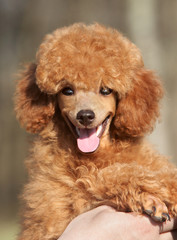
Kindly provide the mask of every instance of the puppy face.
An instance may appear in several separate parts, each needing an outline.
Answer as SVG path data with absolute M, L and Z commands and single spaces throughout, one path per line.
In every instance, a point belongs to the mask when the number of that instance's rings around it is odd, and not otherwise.
M 15 108 L 20 123 L 30 132 L 44 134 L 43 131 L 50 123 L 55 124 L 56 96 L 57 94 L 57 102 L 63 116 L 74 136 L 77 142 L 78 148 L 83 152 L 88 153 L 96 151 L 98 146 L 103 147 L 110 143 L 109 139 L 110 133 L 109 129 L 111 121 L 111 138 L 119 142 L 123 139 L 132 139 L 143 137 L 147 134 L 152 131 L 159 114 L 159 102 L 163 95 L 163 90 L 157 76 L 151 71 L 146 69 L 143 62 L 140 51 L 136 46 L 114 29 L 106 28 L 98 24 L 87 26 L 83 24 L 74 24 L 72 26 L 60 29 L 47 36 L 41 45 L 37 53 L 36 63 L 28 66 L 19 80 L 16 91 Z M 63 125 L 58 124 L 57 127 L 64 132 Z M 66 140 L 59 134 L 59 138 L 62 142 Z
M 72 85 L 66 82 L 65 85 L 59 93 L 58 96 L 58 103 L 61 113 L 73 134 L 73 136 L 76 140 L 78 149 L 84 153 L 91 153 L 96 151 L 100 145 L 104 145 L 109 139 L 109 129 L 111 121 L 115 114 L 116 106 L 116 98 L 115 94 L 111 89 L 107 87 L 95 86 L 94 90 L 85 89 L 81 89 L 75 85 Z

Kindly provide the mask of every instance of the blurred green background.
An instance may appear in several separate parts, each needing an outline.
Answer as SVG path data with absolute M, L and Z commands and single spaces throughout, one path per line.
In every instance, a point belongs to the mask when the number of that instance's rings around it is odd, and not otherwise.
M 98 22 L 119 29 L 123 34 L 129 38 L 141 49 L 145 64 L 149 68 L 154 69 L 161 78 L 166 89 L 166 96 L 162 106 L 162 120 L 154 132 L 149 138 L 161 152 L 171 156 L 171 161 L 177 164 L 177 109 L 176 105 L 177 101 L 177 0 L 74 0 L 0 0 L 0 239 L 5 240 L 14 240 L 19 230 L 18 219 L 18 215 L 19 203 L 18 196 L 26 180 L 26 176 L 23 162 L 27 154 L 31 139 L 19 126 L 15 119 L 15 115 L 13 111 L 13 96 L 17 71 L 25 64 L 35 60 L 35 53 L 45 34 L 50 32 L 58 28 L 77 22 L 82 22 L 89 23 Z

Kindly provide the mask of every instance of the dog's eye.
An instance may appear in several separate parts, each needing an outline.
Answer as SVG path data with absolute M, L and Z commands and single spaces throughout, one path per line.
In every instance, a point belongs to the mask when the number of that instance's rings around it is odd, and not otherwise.
M 65 87 L 67 88 L 62 89 L 61 93 L 62 91 L 62 95 L 63 94 L 67 96 L 73 95 L 74 94 L 74 90 L 69 87 Z
M 100 89 L 100 93 L 103 95 L 107 95 L 111 94 L 113 90 L 109 88 L 105 87 L 103 87 Z

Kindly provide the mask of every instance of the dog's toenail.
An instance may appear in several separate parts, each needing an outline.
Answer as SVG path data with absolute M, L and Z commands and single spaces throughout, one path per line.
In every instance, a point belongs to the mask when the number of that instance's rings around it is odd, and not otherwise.
M 162 221 L 166 222 L 164 221 L 170 221 L 171 219 L 168 213 L 162 213 Z
M 153 213 L 155 214 L 156 212 L 156 207 L 154 205 L 152 208 Z

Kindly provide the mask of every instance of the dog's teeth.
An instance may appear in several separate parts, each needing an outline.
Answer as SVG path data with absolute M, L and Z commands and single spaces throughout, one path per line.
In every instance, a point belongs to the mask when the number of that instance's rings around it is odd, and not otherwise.
M 79 128 L 76 127 L 76 131 L 78 135 L 79 137 L 80 135 L 80 133 Z
M 98 126 L 96 135 L 99 136 L 100 132 L 101 134 L 102 128 L 102 124 Z

